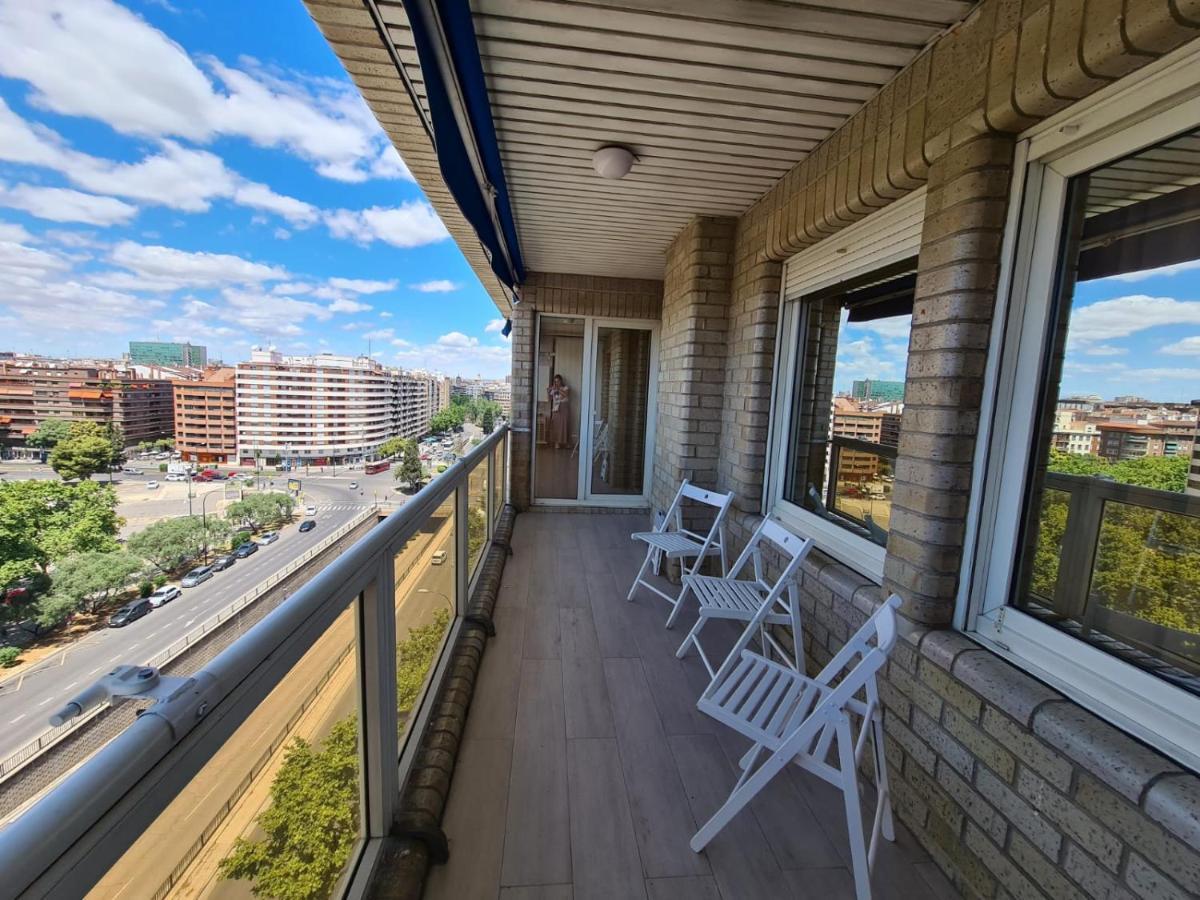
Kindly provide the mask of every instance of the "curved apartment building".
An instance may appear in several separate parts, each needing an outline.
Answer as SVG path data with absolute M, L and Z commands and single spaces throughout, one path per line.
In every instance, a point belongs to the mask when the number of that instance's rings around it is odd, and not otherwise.
M 370 456 L 393 433 L 393 373 L 368 357 L 356 357 L 327 354 L 312 356 L 285 356 L 273 350 L 253 350 L 250 361 L 236 365 L 237 436 L 238 456 L 243 465 L 253 465 L 258 458 L 266 464 L 286 463 L 322 465 L 358 461 Z

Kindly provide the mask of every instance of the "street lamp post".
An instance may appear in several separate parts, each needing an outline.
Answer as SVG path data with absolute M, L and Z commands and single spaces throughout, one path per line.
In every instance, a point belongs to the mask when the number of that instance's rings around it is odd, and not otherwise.
M 214 491 L 210 491 L 202 496 L 202 528 L 204 539 L 203 564 L 207 564 L 209 549 L 207 534 L 206 505 L 208 498 L 218 492 Z

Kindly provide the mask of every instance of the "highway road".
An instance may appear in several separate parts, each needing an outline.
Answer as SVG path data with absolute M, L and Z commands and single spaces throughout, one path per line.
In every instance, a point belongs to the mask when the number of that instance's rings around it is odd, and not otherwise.
M 337 662 L 354 638 L 354 614 L 344 614 L 311 648 L 288 675 L 110 871 L 89 896 L 111 900 L 148 896 L 160 886 L 218 813 L 325 675 L 333 675 L 249 788 L 236 803 L 169 896 L 231 900 L 253 900 L 248 882 L 224 881 L 217 876 L 217 865 L 232 848 L 237 837 L 260 836 L 253 819 L 270 805 L 269 787 L 294 736 L 318 743 L 336 722 L 356 711 L 357 703 L 356 659 L 353 653 Z M 454 587 L 453 560 L 434 566 L 433 554 L 441 549 L 453 553 L 451 529 L 443 524 L 438 533 L 417 539 L 397 562 L 397 633 L 402 640 L 412 627 L 431 621 L 436 608 L 448 606 Z
M 38 664 L 0 684 L 0 758 L 8 755 L 48 728 L 48 717 L 55 709 L 118 663 L 140 663 L 187 633 L 192 628 L 282 568 L 367 507 L 375 505 L 370 488 L 390 488 L 390 483 L 378 484 L 379 476 L 360 480 L 359 491 L 348 488 L 353 476 L 304 479 L 304 502 L 317 506 L 317 528 L 302 535 L 295 524 L 282 528 L 279 539 L 197 587 L 184 589 L 181 597 L 123 628 L 98 630 Z

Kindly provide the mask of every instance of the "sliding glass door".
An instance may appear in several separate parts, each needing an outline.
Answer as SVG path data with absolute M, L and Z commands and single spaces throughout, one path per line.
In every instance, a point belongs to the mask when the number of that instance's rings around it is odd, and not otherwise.
M 534 500 L 546 503 L 581 503 L 608 505 L 642 505 L 648 493 L 652 448 L 654 399 L 657 376 L 657 324 L 653 323 L 542 315 L 539 320 L 535 384 Z

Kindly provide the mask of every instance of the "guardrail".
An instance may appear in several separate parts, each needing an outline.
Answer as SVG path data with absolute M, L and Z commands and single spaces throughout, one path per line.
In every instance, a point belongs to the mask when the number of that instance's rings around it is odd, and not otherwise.
M 163 650 L 144 661 L 144 665 L 161 668 L 183 653 L 233 616 L 258 600 L 276 585 L 376 513 L 375 508 L 366 508 L 318 544 L 236 599 Z M 110 707 L 104 704 L 59 726 L 50 728 L 0 761 L 0 783 L 8 779 L 27 764 L 94 719 L 101 715 Z
M 320 570 L 314 576 L 160 701 L 150 707 L 0 833 L 0 881 L 6 894 L 40 897 L 78 897 L 93 889 L 143 836 L 154 843 L 154 860 L 171 865 L 150 883 L 180 878 L 187 856 L 195 857 L 197 836 L 181 825 L 187 818 L 162 815 L 193 784 L 198 796 L 211 796 L 215 789 L 244 794 L 243 780 L 223 765 L 217 774 L 204 769 L 270 697 L 283 697 L 286 704 L 312 702 L 311 682 L 298 682 L 279 694 L 273 693 L 348 609 L 355 615 L 355 677 L 351 682 L 358 712 L 358 758 L 352 774 L 356 783 L 358 835 L 339 881 L 341 893 L 362 896 L 392 825 L 401 787 L 415 754 L 412 736 L 420 734 L 447 673 L 445 648 L 453 645 L 462 627 L 473 580 L 477 578 L 507 496 L 508 428 L 504 425 Z M 454 612 L 423 664 L 422 695 L 404 700 L 413 727 L 400 731 L 398 637 L 401 626 L 411 639 L 418 619 L 434 608 L 422 605 L 434 584 L 396 583 L 398 563 L 414 536 L 435 527 L 450 553 L 438 557 L 439 591 Z M 113 880 L 130 885 L 130 869 L 112 872 Z M 211 838 L 213 823 L 201 821 L 200 839 Z M 236 785 L 211 781 L 224 775 Z M 192 811 L 190 798 L 177 809 Z

